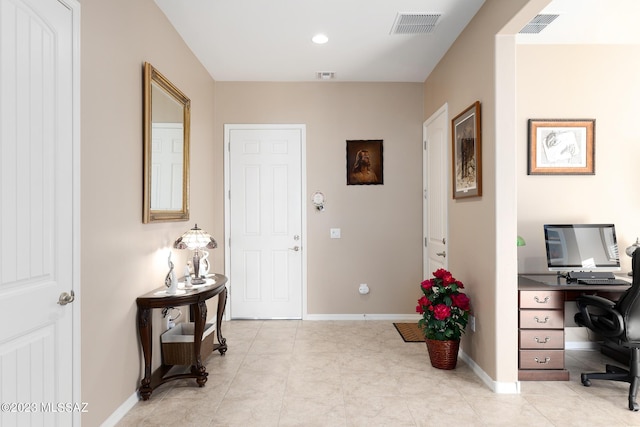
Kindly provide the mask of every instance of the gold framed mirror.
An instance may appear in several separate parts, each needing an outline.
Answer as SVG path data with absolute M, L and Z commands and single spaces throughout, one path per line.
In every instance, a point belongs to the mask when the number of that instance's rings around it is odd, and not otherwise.
M 150 64 L 145 61 L 144 68 L 144 168 L 143 223 L 166 221 L 185 221 L 189 219 L 189 193 L 190 101 L 179 89 Z

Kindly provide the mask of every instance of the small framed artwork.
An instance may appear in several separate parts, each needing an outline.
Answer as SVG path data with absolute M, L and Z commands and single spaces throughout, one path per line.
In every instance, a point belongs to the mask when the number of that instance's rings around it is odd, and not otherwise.
M 528 175 L 564 175 L 568 174 L 587 175 L 595 175 L 595 119 L 587 119 L 559 120 L 553 119 L 529 119 L 528 124 Z
M 347 140 L 347 185 L 383 185 L 383 140 Z
M 482 196 L 481 133 L 480 102 L 477 101 L 466 109 L 452 120 L 452 166 L 453 188 L 453 199 Z

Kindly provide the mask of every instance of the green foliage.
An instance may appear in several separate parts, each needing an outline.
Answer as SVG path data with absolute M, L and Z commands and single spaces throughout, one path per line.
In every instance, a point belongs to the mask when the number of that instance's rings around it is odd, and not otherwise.
M 423 295 L 418 301 L 416 311 L 422 315 L 422 319 L 419 320 L 418 324 L 425 334 L 426 338 L 438 340 L 459 340 L 467 325 L 470 311 L 470 299 L 459 289 L 464 289 L 464 285 L 453 277 L 449 271 L 442 269 L 438 269 L 433 274 L 433 278 L 425 280 L 420 284 Z

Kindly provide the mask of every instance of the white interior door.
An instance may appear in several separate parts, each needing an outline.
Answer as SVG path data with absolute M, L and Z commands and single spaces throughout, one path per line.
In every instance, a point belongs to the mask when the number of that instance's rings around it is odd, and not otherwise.
M 77 3 L 52 0 L 0 0 L 0 311 L 4 320 L 0 333 L 0 401 L 3 405 L 0 420 L 1 426 L 67 426 L 79 421 L 79 414 L 56 410 L 56 403 L 73 403 L 78 397 L 73 385 L 79 384 L 74 366 L 73 336 L 75 305 L 58 305 L 60 293 L 78 291 L 75 282 L 78 276 L 77 255 L 74 245 L 78 242 L 77 191 L 74 187 L 77 139 L 77 107 L 79 83 L 76 40 L 79 35 L 79 7 Z
M 151 195 L 151 210 L 181 210 L 183 205 L 183 199 L 182 195 L 183 187 L 184 141 L 183 123 L 152 123 L 152 162 L 151 169 L 153 188 Z M 172 191 L 159 191 L 168 188 Z
M 303 260 L 302 192 L 303 184 L 302 166 L 304 137 L 304 126 L 298 125 L 226 125 L 225 130 L 229 169 L 228 187 L 229 191 L 228 234 L 230 308 L 231 318 L 254 318 L 265 319 L 302 317 Z
M 423 169 L 424 189 L 423 212 L 424 246 L 425 244 L 423 274 L 425 279 L 430 277 L 432 272 L 439 268 L 447 268 L 447 247 L 448 231 L 447 210 L 448 194 L 447 190 L 448 176 L 448 158 L 447 154 L 449 145 L 448 120 L 447 106 L 445 105 L 426 121 L 424 125 L 424 152 Z

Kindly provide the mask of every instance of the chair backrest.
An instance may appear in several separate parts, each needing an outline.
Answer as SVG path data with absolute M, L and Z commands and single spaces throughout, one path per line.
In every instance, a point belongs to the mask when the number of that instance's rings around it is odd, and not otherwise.
M 619 338 L 624 341 L 640 341 L 640 250 L 636 249 L 632 256 L 632 269 L 633 273 L 632 286 L 623 296 L 618 302 L 616 308 L 624 318 L 624 335 Z

